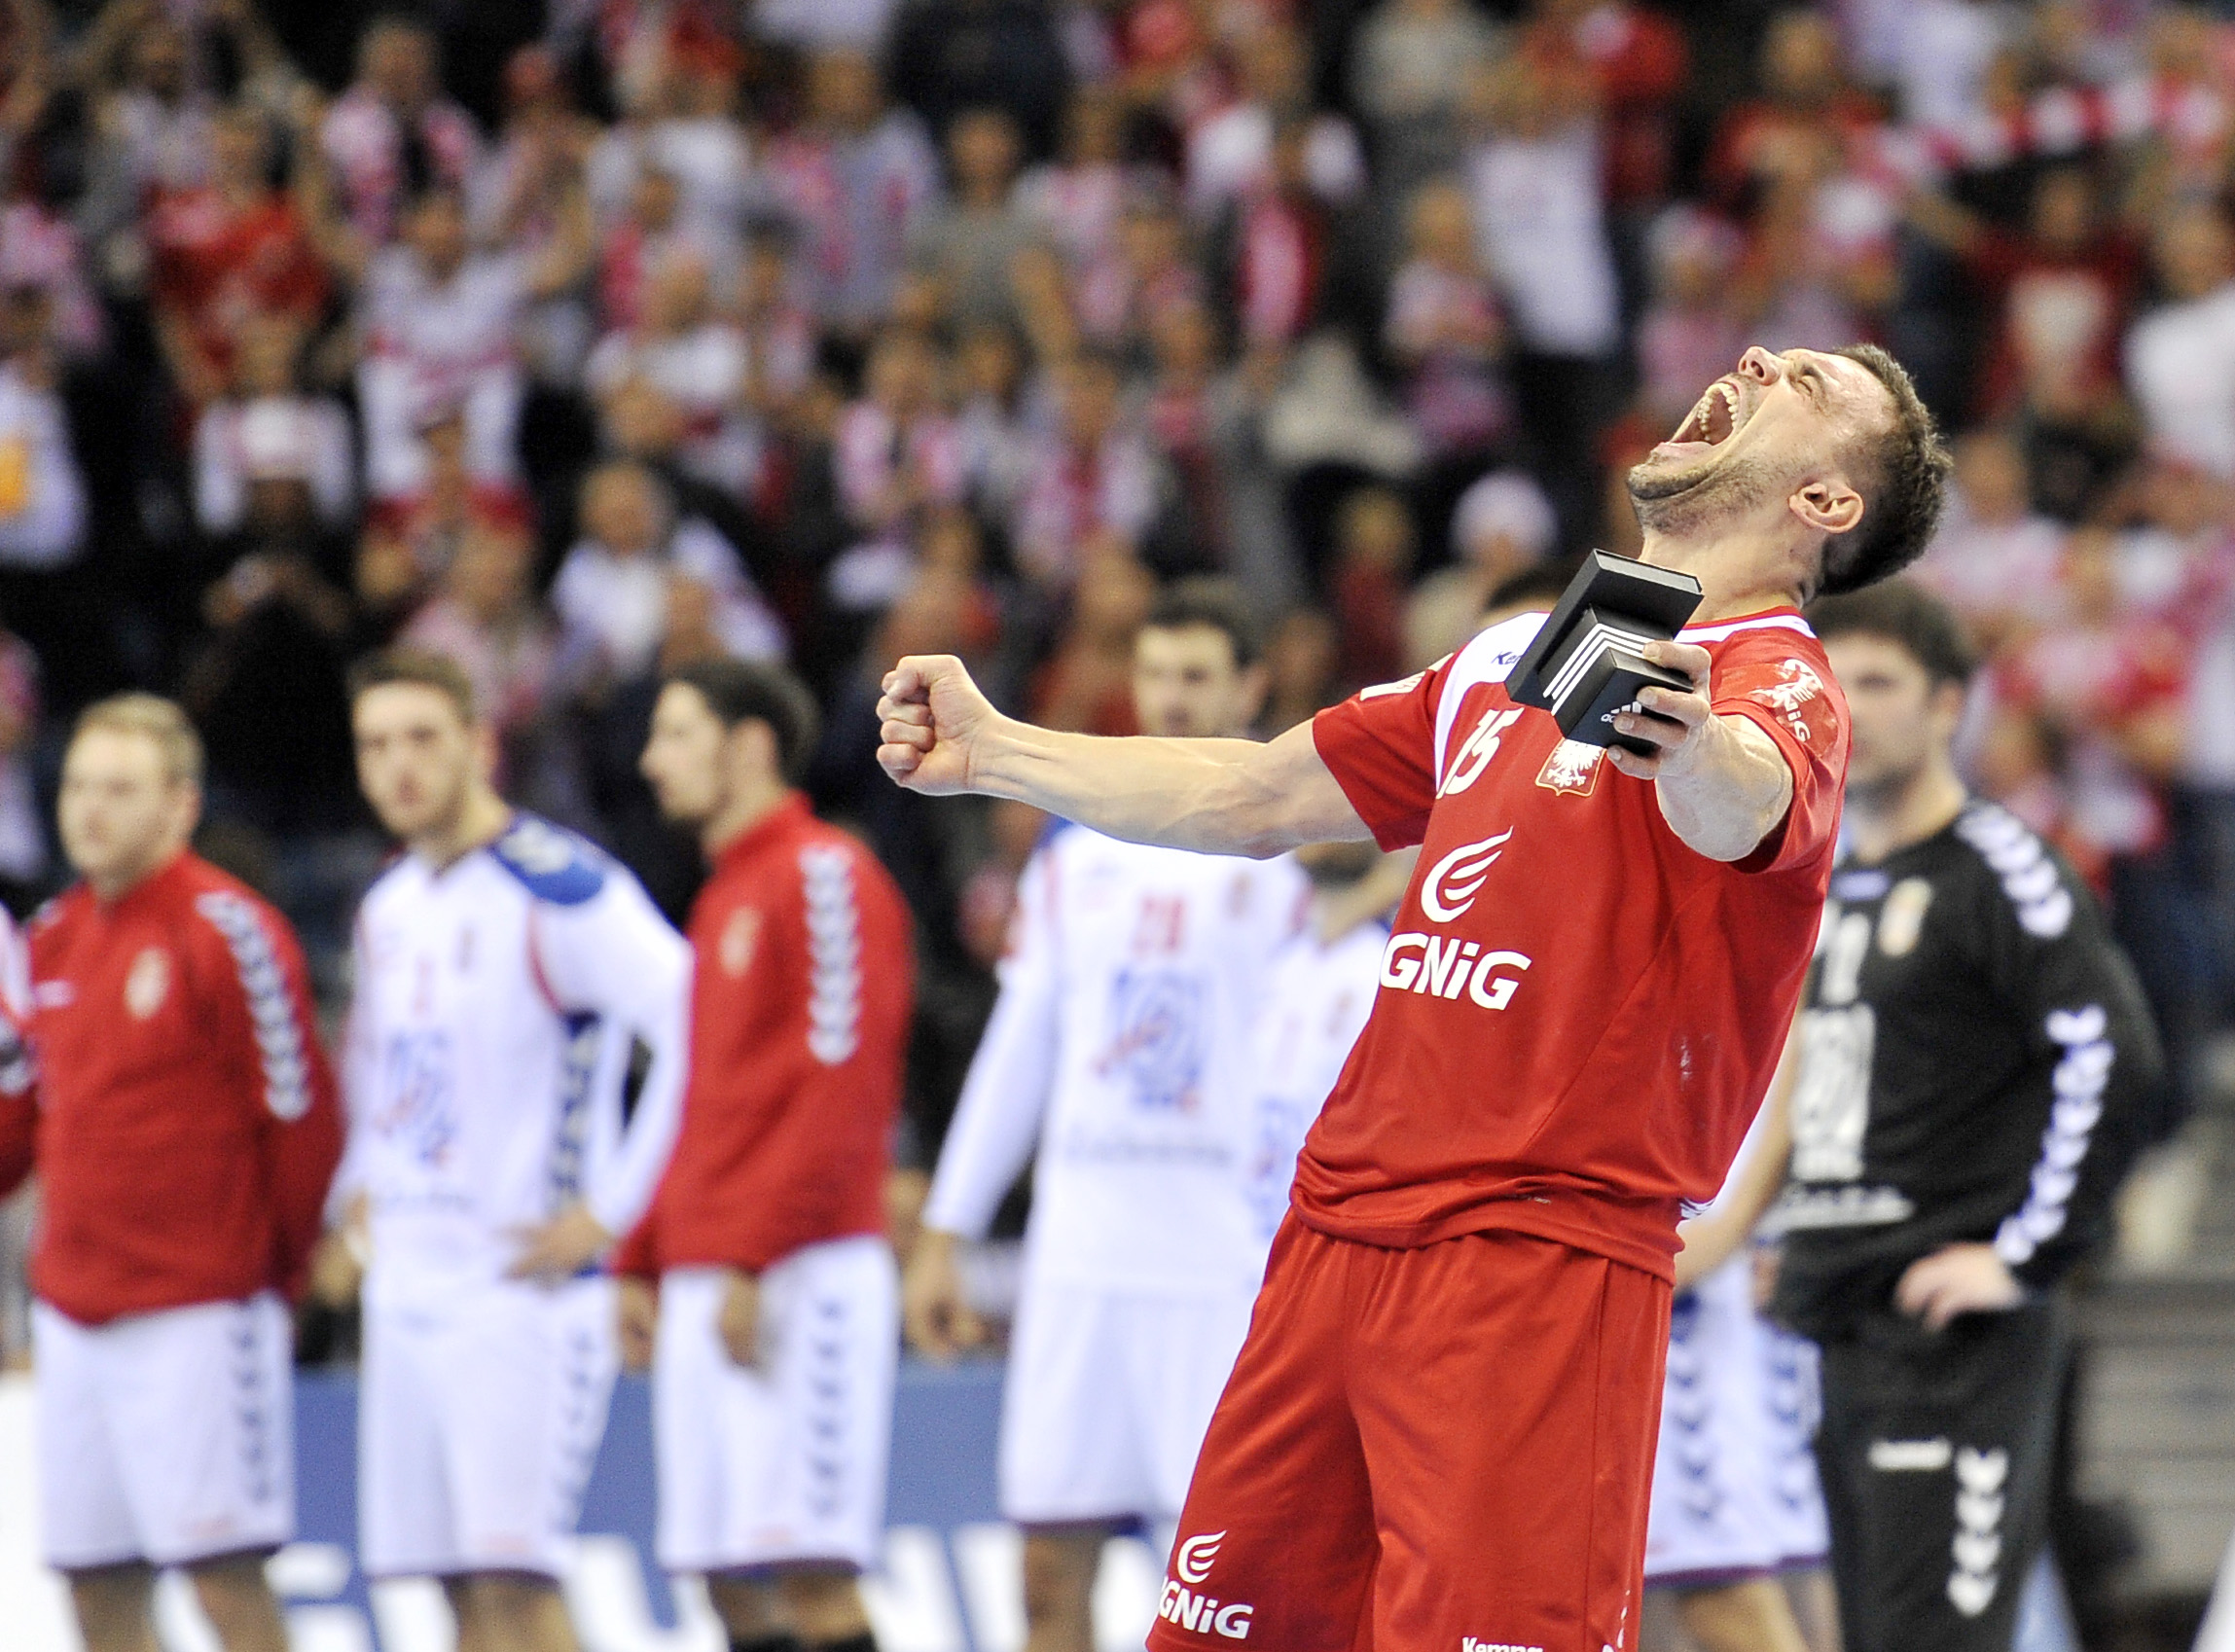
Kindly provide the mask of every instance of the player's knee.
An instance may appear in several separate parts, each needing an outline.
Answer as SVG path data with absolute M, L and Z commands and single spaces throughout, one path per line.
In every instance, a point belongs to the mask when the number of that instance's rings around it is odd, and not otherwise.
M 187 1568 L 199 1602 L 223 1636 L 232 1624 L 260 1624 L 276 1617 L 276 1603 L 266 1576 L 263 1555 L 243 1555 L 203 1562 Z
M 1784 1652 L 1803 1646 L 1797 1624 L 1780 1585 L 1768 1578 L 1753 1578 L 1722 1586 L 1685 1591 L 1678 1598 L 1678 1614 L 1688 1634 L 1708 1652 Z
M 1097 1529 L 1088 1531 L 1036 1532 L 1027 1535 L 1024 1547 L 1024 1594 L 1027 1616 L 1035 1619 L 1081 1609 L 1088 1602 L 1105 1532 Z
M 556 1581 L 538 1574 L 505 1572 L 472 1574 L 446 1580 L 445 1586 L 454 1612 L 461 1622 L 470 1621 L 492 1625 L 519 1625 L 559 1609 L 561 1604 Z
M 155 1574 L 151 1568 L 137 1562 L 124 1564 L 71 1572 L 69 1582 L 74 1610 L 90 1652 L 108 1652 L 112 1648 L 139 1648 L 152 1638 L 151 1599 Z
M 850 1571 L 820 1569 L 781 1573 L 776 1585 L 787 1619 L 798 1638 L 811 1647 L 847 1641 L 868 1632 L 869 1624 L 856 1578 Z

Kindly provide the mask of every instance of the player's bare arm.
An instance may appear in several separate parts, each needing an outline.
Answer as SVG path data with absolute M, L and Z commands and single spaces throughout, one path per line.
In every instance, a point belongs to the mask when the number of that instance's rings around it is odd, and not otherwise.
M 1092 736 L 1049 731 L 1003 715 L 982 695 L 960 661 L 949 655 L 903 658 L 883 679 L 880 763 L 897 783 L 929 795 L 972 792 L 1021 801 L 1121 840 L 1197 851 L 1266 858 L 1313 842 L 1364 839 L 1369 832 L 1316 751 L 1309 723 L 1265 743 L 1240 739 Z
M 1619 714 L 1614 725 L 1621 734 L 1643 738 L 1660 749 L 1650 757 L 1609 745 L 1608 758 L 1622 773 L 1654 780 L 1664 819 L 1682 842 L 1706 857 L 1725 863 L 1746 858 L 1783 821 L 1793 798 L 1792 772 L 1771 737 L 1748 718 L 1714 714 L 1707 689 L 1711 661 L 1707 649 L 1678 642 L 1652 642 L 1643 651 L 1646 660 L 1689 675 L 1696 687 L 1689 693 L 1649 686 L 1639 697 L 1642 711 Z
M 1682 1247 L 1675 1260 L 1675 1287 L 1681 1292 L 1722 1265 L 1747 1242 L 1769 1210 L 1785 1182 L 1791 1157 L 1791 1095 L 1797 1083 L 1800 1063 L 1799 1014 L 1797 1010 L 1765 1101 L 1756 1141 L 1742 1146 L 1742 1161 L 1733 1183 L 1712 1209 L 1680 1223 L 1677 1231 Z

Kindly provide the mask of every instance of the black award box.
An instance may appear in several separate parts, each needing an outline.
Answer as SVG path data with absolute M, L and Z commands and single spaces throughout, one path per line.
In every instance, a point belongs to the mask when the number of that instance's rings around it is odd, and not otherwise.
M 1680 674 L 1649 663 L 1640 656 L 1646 642 L 1674 638 L 1702 602 L 1702 588 L 1692 576 L 1595 550 L 1591 554 L 1507 678 L 1507 693 L 1516 703 L 1550 710 L 1567 739 L 1596 746 L 1617 745 L 1645 756 L 1657 749 L 1641 739 L 1615 733 L 1613 715 L 1633 705 L 1640 689 L 1650 685 L 1689 691 L 1692 684 Z

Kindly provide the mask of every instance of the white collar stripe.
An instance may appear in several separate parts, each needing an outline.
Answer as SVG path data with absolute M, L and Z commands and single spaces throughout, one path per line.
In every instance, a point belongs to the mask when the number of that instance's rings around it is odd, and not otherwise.
M 1453 659 L 1439 692 L 1433 742 L 1434 772 L 1439 784 L 1452 730 L 1467 693 L 1478 685 L 1502 683 L 1520 655 L 1549 616 L 1544 614 L 1527 613 L 1510 618 L 1477 634 Z
M 1745 630 L 1767 628 L 1782 628 L 1812 637 L 1816 634 L 1802 618 L 1795 614 L 1762 616 L 1710 626 L 1686 628 L 1678 633 L 1678 640 L 1696 643 L 1718 641 Z

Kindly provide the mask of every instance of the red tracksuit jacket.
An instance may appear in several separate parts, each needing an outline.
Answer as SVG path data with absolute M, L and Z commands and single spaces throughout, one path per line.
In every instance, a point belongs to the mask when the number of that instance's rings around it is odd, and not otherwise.
M 30 1094 L 0 1096 L 0 1194 L 39 1168 L 43 1196 L 31 1275 L 39 1298 L 90 1326 L 135 1313 L 300 1287 L 342 1146 L 342 1122 L 332 1072 L 318 1036 L 300 948 L 286 920 L 245 886 L 187 852 L 107 906 L 81 884 L 53 901 L 31 923 L 29 1033 L 37 1078 Z
M 883 1188 L 902 1082 L 913 997 L 913 934 L 904 900 L 882 865 L 857 841 L 814 819 L 804 798 L 795 795 L 723 849 L 692 911 L 688 935 L 694 950 L 689 1072 L 677 1143 L 653 1203 L 615 1255 L 615 1271 L 651 1276 L 674 1267 L 720 1264 L 755 1273 L 807 1244 L 885 1230 Z

